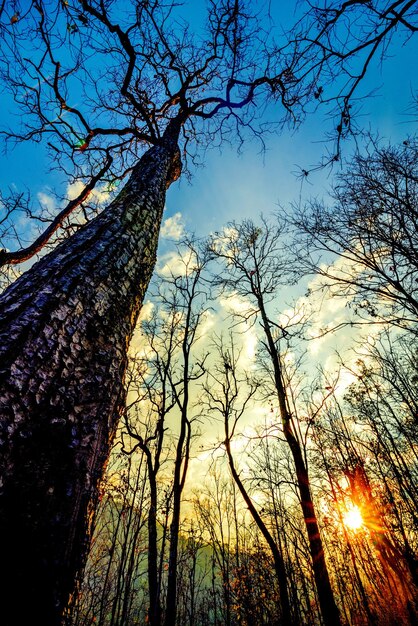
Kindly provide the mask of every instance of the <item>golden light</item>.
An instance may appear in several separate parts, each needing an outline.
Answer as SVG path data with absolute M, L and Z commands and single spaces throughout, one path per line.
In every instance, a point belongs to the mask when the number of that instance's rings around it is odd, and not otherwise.
M 343 516 L 344 525 L 353 530 L 358 530 L 364 523 L 360 509 L 356 505 L 352 505 Z

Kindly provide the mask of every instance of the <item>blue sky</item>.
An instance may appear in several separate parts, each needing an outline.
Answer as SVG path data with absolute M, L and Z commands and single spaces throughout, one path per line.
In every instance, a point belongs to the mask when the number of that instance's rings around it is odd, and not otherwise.
M 217 150 L 208 151 L 205 158 L 204 167 L 194 170 L 191 185 L 184 178 L 170 190 L 167 199 L 168 214 L 181 210 L 187 227 L 202 232 L 218 229 L 227 221 L 274 211 L 278 203 L 287 205 L 302 198 L 325 195 L 332 182 L 333 174 L 341 170 L 341 165 L 313 173 L 303 183 L 298 175 L 301 169 L 309 169 L 317 164 L 330 144 L 324 143 L 324 129 L 330 126 L 330 121 L 324 118 L 324 110 L 320 110 L 311 116 L 296 130 L 285 130 L 280 134 L 266 136 L 266 153 L 260 153 L 260 146 L 253 142 L 247 142 L 239 155 L 234 148 L 224 147 L 221 153 Z M 393 57 L 387 60 L 382 67 L 374 67 L 363 87 L 364 94 L 376 87 L 376 93 L 362 103 L 360 122 L 384 142 L 398 143 L 415 132 L 418 113 L 412 109 L 412 94 L 416 89 L 416 66 L 418 62 L 418 37 L 406 47 L 395 51 Z M 354 149 L 354 143 L 343 144 L 343 157 L 348 161 Z
M 325 194 L 332 180 L 332 171 L 325 170 L 312 174 L 303 185 L 296 174 L 300 168 L 308 169 L 317 163 L 325 152 L 324 135 L 330 127 L 323 108 L 313 115 L 309 116 L 297 131 L 284 129 L 282 133 L 266 136 L 266 152 L 260 155 L 260 145 L 250 140 L 244 145 L 240 154 L 228 146 L 207 151 L 203 159 L 203 167 L 197 169 L 191 166 L 192 179 L 190 183 L 184 178 L 170 188 L 167 197 L 167 217 L 180 211 L 187 229 L 193 230 L 202 235 L 221 228 L 227 221 L 274 211 L 278 203 L 286 205 L 301 198 Z M 363 101 L 360 121 L 363 126 L 380 135 L 383 140 L 400 141 L 415 130 L 417 112 L 408 111 L 416 86 L 414 82 L 418 57 L 418 38 L 413 38 L 403 47 L 394 43 L 382 67 L 375 60 L 357 96 L 363 95 L 376 88 L 376 95 Z M 55 186 L 64 193 L 68 182 L 51 170 L 51 163 L 46 160 L 42 145 L 23 143 L 1 157 L 0 188 L 4 191 L 10 186 L 19 191 L 29 190 L 35 200 L 39 194 L 48 195 Z M 201 22 L 205 2 L 186 2 L 185 14 L 193 26 Z M 4 94 L 0 92 L 1 124 L 13 123 L 14 107 Z M 273 11 L 279 11 L 283 22 L 292 20 L 295 3 L 290 1 L 279 4 L 273 3 Z M 349 143 L 344 149 L 344 157 L 349 158 L 353 148 Z M 270 109 L 269 114 L 280 117 L 279 107 L 277 112 Z
M 202 236 L 221 229 L 229 221 L 252 217 L 256 220 L 261 211 L 267 215 L 276 209 L 279 203 L 285 206 L 312 196 L 324 196 L 331 184 L 333 173 L 340 168 L 340 163 L 331 172 L 328 168 L 312 174 L 302 183 L 296 175 L 300 168 L 308 169 L 318 163 L 326 150 L 325 135 L 331 123 L 325 116 L 326 110 L 320 109 L 316 114 L 309 116 L 298 130 L 284 129 L 282 133 L 266 136 L 266 151 L 261 155 L 259 144 L 250 140 L 243 146 L 240 155 L 234 147 L 208 150 L 202 160 L 203 166 L 196 169 L 191 166 L 191 182 L 184 178 L 171 186 L 167 195 L 165 219 L 179 214 L 186 228 Z M 376 95 L 363 101 L 360 121 L 363 126 L 381 137 L 382 141 L 400 142 L 415 131 L 418 112 L 410 110 L 413 93 L 417 91 L 416 84 L 418 53 L 418 37 L 414 37 L 405 47 L 394 45 L 381 68 L 376 59 L 358 93 L 359 97 L 377 88 Z M 29 190 L 33 199 L 50 197 L 55 186 L 62 193 L 66 192 L 68 182 L 51 170 L 51 163 L 46 159 L 42 145 L 23 143 L 1 157 L 0 178 L 0 190 L 7 192 L 8 186 L 20 192 Z M 330 345 L 331 335 L 311 351 L 319 363 L 326 364 L 336 344 Z M 13 105 L 0 91 L 1 125 L 13 123 Z M 321 315 L 335 320 L 340 315 L 344 315 L 344 303 L 329 303 Z M 188 4 L 190 20 L 196 20 L 197 7 L 203 7 L 203 0 Z M 252 350 L 256 342 L 250 331 L 246 331 L 246 343 Z M 287 1 L 281 5 L 290 17 L 295 3 Z M 344 148 L 343 157 L 348 160 L 354 146 L 348 143 Z M 170 245 L 162 238 L 160 248 L 162 258 Z M 293 293 L 286 293 L 281 304 L 289 302 Z M 339 349 L 345 343 L 340 333 Z M 198 478 L 199 470 L 193 469 L 192 474 Z

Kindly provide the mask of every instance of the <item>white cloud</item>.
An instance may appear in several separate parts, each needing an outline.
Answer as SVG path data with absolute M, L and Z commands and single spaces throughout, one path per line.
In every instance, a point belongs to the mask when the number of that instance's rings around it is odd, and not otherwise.
M 332 352 L 344 350 L 353 344 L 353 338 L 358 337 L 359 329 L 350 323 L 354 321 L 353 312 L 349 305 L 353 297 L 344 297 L 340 295 L 334 295 L 332 289 L 324 291 L 322 287 L 326 280 L 321 276 L 316 276 L 308 285 L 309 296 L 303 296 L 298 299 L 293 309 L 284 310 L 279 317 L 279 321 L 284 327 L 289 320 L 294 323 L 302 320 L 305 316 L 310 319 L 309 333 L 311 340 L 308 345 L 309 354 L 323 364 L 325 360 L 329 358 Z M 336 276 L 356 275 L 360 269 L 357 265 L 344 259 L 339 259 L 327 270 Z M 332 331 L 337 328 L 341 329 L 337 332 Z
M 243 319 L 238 332 L 234 334 L 234 340 L 237 346 L 241 351 L 239 365 L 243 370 L 251 368 L 254 364 L 258 342 L 256 327 L 253 323 L 252 317 L 248 323 Z M 234 315 L 245 317 L 250 312 L 255 310 L 250 300 L 243 297 L 236 293 L 232 293 L 227 296 L 218 298 L 218 304 L 221 308 L 220 317 L 222 321 L 219 328 L 228 327 L 227 320 L 222 313 L 222 309 L 226 313 L 227 317 Z
M 218 301 L 220 306 L 223 308 L 228 315 L 233 314 L 243 315 L 250 311 L 255 310 L 250 300 L 246 299 L 235 292 L 231 292 L 224 296 L 220 297 Z
M 233 258 L 237 256 L 238 252 L 237 243 L 239 236 L 239 231 L 234 227 L 227 226 L 223 228 L 221 233 L 212 233 L 212 246 L 217 252 L 223 255 L 228 265 L 232 264 Z
M 45 191 L 39 191 L 37 195 L 38 200 L 43 208 L 53 215 L 57 213 L 57 210 L 64 207 L 58 207 L 56 199 L 52 194 Z M 99 204 L 103 204 L 109 200 L 109 194 L 104 185 L 94 188 L 89 197 L 90 199 L 95 201 Z M 66 200 L 73 200 L 81 193 L 85 186 L 85 184 L 80 180 L 79 180 L 67 186 L 66 195 Z
M 201 340 L 208 337 L 210 333 L 214 328 L 217 321 L 217 317 L 210 309 L 204 312 L 201 320 L 199 328 L 199 339 Z
M 152 314 L 155 307 L 154 303 L 152 301 L 148 300 L 143 305 L 140 312 L 139 318 L 139 322 L 147 321 L 151 319 Z
M 130 356 L 147 356 L 149 349 L 141 334 L 141 327 L 140 322 L 146 321 L 150 319 L 155 306 L 152 302 L 148 300 L 143 305 L 140 312 L 138 321 L 130 344 L 129 350 Z
M 48 211 L 49 212 L 54 213 L 56 209 L 56 205 L 55 198 L 52 196 L 44 192 L 37 192 L 37 197 L 42 207 Z
M 158 270 L 161 275 L 165 277 L 178 276 L 184 276 L 188 275 L 188 272 L 193 271 L 194 266 L 193 262 L 193 254 L 192 250 L 186 249 L 183 256 L 177 251 L 170 252 L 160 257 Z
M 103 204 L 109 200 L 109 191 L 108 186 L 102 185 L 93 189 L 89 197 L 93 200 L 97 201 L 99 204 Z M 69 200 L 75 199 L 84 189 L 85 185 L 81 180 L 77 180 L 67 186 L 67 191 L 66 195 Z
M 179 240 L 182 236 L 184 232 L 184 224 L 181 213 L 177 212 L 172 216 L 164 220 L 161 229 L 161 236 L 170 239 Z
M 243 351 L 241 357 L 240 364 L 243 369 L 249 368 L 254 362 L 257 346 L 258 341 L 256 333 L 254 326 L 252 327 L 248 327 L 243 334 L 242 340 L 243 342 Z

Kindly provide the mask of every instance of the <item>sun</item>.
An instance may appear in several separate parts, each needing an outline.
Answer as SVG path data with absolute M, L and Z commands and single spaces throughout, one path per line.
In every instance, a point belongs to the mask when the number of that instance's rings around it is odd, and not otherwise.
M 364 523 L 360 509 L 356 505 L 352 505 L 343 516 L 344 525 L 353 530 L 357 530 L 362 527 L 363 523 Z

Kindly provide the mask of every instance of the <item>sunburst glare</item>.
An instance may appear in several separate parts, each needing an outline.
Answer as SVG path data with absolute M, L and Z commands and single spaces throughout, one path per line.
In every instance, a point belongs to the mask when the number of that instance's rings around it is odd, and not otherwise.
M 344 525 L 353 530 L 357 530 L 361 528 L 364 522 L 360 509 L 356 505 L 352 505 L 343 516 Z

